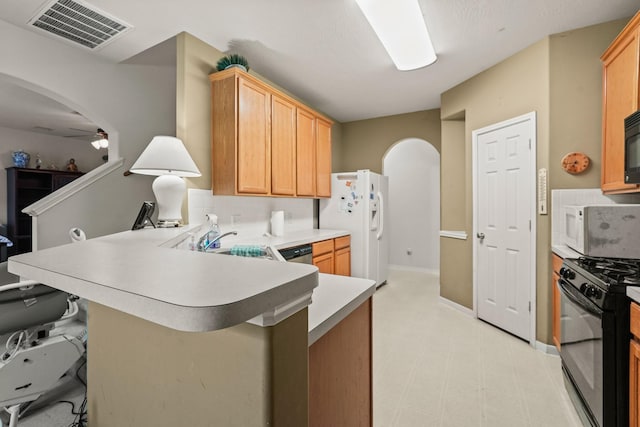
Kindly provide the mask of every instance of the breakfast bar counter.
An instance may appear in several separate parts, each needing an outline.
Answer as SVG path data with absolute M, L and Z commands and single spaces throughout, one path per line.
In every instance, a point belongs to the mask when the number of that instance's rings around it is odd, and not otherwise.
M 309 361 L 311 352 L 345 350 L 333 344 L 347 330 L 369 339 L 354 364 L 367 357 L 369 366 L 358 374 L 368 389 L 361 400 L 370 409 L 370 343 L 371 297 L 375 290 L 375 281 L 319 274 L 315 266 L 175 249 L 191 230 L 185 229 L 147 229 L 120 233 L 16 256 L 9 259 L 9 270 L 25 279 L 31 279 L 89 300 L 88 325 L 87 399 L 90 425 L 155 426 L 189 425 L 307 426 L 311 409 L 325 407 L 310 403 L 310 374 L 316 372 L 319 378 L 328 378 L 325 367 L 313 368 Z M 289 241 L 317 241 L 340 232 L 318 230 L 291 236 Z M 286 239 L 270 242 L 272 246 L 288 245 Z
M 289 307 L 284 315 L 308 305 L 311 293 L 318 283 L 316 267 L 306 265 L 282 263 L 174 249 L 159 246 L 176 237 L 179 229 L 146 229 L 126 232 L 11 257 L 8 270 L 19 276 L 40 282 L 112 308 L 173 329 L 192 332 L 210 331 L 233 326 L 285 305 Z

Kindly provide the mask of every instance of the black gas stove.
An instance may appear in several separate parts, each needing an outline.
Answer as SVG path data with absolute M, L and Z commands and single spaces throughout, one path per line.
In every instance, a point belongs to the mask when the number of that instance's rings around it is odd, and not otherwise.
M 559 272 L 561 277 L 557 284 L 561 293 L 561 320 L 560 353 L 568 391 L 584 421 L 595 427 L 628 427 L 628 417 L 629 306 L 630 302 L 626 294 L 626 286 L 640 286 L 640 260 L 630 259 L 581 257 L 574 259 L 565 259 Z
M 624 286 L 636 286 L 640 285 L 640 260 L 634 259 L 606 258 L 583 257 L 573 260 L 576 264 L 589 273 L 597 277 L 607 287 L 611 286 L 624 288 Z

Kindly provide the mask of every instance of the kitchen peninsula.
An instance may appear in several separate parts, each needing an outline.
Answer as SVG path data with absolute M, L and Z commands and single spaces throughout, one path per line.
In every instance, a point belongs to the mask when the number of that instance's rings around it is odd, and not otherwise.
M 185 238 L 186 229 L 147 229 L 120 233 L 10 258 L 9 268 L 13 273 L 83 297 L 90 301 L 88 324 L 88 404 L 90 425 L 187 425 L 296 426 L 307 425 L 309 413 L 309 345 L 331 334 L 331 328 L 366 305 L 370 321 L 370 297 L 376 288 L 373 281 L 344 277 L 323 278 L 314 266 L 178 250 L 171 247 Z M 340 280 L 344 286 L 343 292 L 333 293 Z M 319 284 L 323 292 L 313 292 Z

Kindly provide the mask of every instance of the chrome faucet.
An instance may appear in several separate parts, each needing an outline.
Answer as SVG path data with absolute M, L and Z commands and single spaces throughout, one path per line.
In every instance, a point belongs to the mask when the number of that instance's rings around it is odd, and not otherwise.
M 211 241 L 206 245 L 204 243 L 207 238 L 209 232 L 207 231 L 199 240 L 197 246 L 198 250 L 204 252 L 208 250 L 213 244 L 217 242 L 224 237 L 230 235 L 238 235 L 237 231 L 232 231 L 224 233 L 220 235 Z

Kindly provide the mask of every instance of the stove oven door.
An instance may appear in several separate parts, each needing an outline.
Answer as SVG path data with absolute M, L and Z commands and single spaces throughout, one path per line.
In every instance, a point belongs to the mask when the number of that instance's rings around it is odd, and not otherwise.
M 560 353 L 563 364 L 569 375 L 571 381 L 578 392 L 588 414 L 596 421 L 598 426 L 603 426 L 603 356 L 602 333 L 602 319 L 603 311 L 568 283 L 561 279 L 557 282 L 561 292 L 561 346 Z

